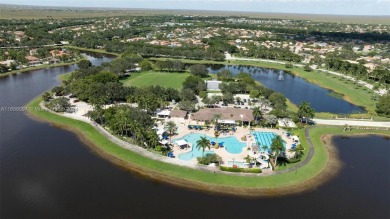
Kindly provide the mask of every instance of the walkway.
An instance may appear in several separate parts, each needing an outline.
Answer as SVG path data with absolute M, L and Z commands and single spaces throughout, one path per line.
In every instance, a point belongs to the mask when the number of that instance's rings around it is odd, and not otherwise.
M 313 125 L 312 127 L 306 128 L 305 131 L 305 137 L 308 143 L 308 154 L 305 160 L 292 167 L 288 169 L 283 170 L 275 172 L 275 174 L 283 174 L 295 171 L 299 171 L 297 170 L 310 162 L 314 155 L 314 148 L 309 134 L 311 129 L 315 127 Z
M 373 127 L 388 128 L 390 131 L 390 122 L 371 121 L 353 120 L 343 120 L 341 119 L 337 120 L 317 119 L 313 119 L 313 121 L 317 124 L 330 125 L 339 126 L 343 126 L 346 124 L 351 126 L 366 127 Z

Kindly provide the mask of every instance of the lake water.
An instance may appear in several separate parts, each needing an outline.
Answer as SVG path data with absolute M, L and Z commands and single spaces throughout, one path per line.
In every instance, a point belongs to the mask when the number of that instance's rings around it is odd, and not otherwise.
M 249 66 L 219 65 L 209 65 L 209 71 L 214 74 L 224 69 L 228 69 L 235 75 L 242 71 L 246 72 L 251 74 L 253 78 L 272 90 L 282 93 L 295 104 L 298 105 L 303 101 L 308 101 L 317 112 L 328 112 L 338 114 L 348 114 L 352 113 L 365 112 L 363 108 L 350 103 L 344 100 L 331 95 L 332 91 L 320 87 L 292 74 L 287 73 L 281 70 L 278 70 Z M 283 76 L 284 80 L 279 80 L 279 75 Z
M 389 195 L 390 140 L 377 136 L 345 138 L 337 137 L 335 141 L 345 165 L 338 176 L 330 182 L 310 192 L 284 197 L 250 199 L 220 195 L 216 195 L 183 189 L 147 179 L 118 167 L 96 155 L 73 134 L 65 130 L 30 119 L 22 112 L 7 112 L 1 111 L 0 119 L 0 218 L 141 218 L 276 218 L 389 218 L 390 193 Z M 23 106 L 30 100 L 44 91 L 59 84 L 58 75 L 75 69 L 75 66 L 47 69 L 0 78 L 0 107 L 13 106 Z

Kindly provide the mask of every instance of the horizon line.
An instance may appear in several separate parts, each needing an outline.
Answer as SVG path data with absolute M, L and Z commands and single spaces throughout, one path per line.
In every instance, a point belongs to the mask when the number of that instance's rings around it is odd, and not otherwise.
M 177 11 L 200 12 L 218 12 L 227 13 L 231 12 L 246 13 L 254 13 L 280 14 L 303 15 L 312 15 L 317 16 L 315 15 L 328 16 L 354 16 L 377 17 L 390 17 L 390 15 L 377 15 L 355 14 L 332 14 L 314 13 L 310 13 L 288 12 L 277 12 L 255 11 L 249 11 L 241 10 L 243 11 L 225 10 L 219 10 L 197 9 L 177 9 L 155 8 L 140 8 L 134 7 L 136 8 L 126 7 L 107 7 L 97 6 L 93 7 L 79 6 L 62 6 L 40 5 L 34 5 L 18 4 L 14 4 L 0 3 L 0 7 L 3 6 L 10 6 L 33 7 L 37 7 L 56 8 L 60 8 L 67 9 L 65 8 L 74 9 L 98 9 L 103 11 L 118 10 L 141 10 L 164 11 Z

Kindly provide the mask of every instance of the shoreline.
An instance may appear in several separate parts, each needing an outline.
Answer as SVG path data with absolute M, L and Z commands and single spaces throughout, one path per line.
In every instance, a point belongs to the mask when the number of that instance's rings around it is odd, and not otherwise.
M 37 66 L 29 68 L 19 69 L 21 70 L 15 70 L 1 74 L 0 73 L 0 78 L 20 73 L 27 73 L 25 72 L 40 70 L 48 68 L 53 68 L 67 66 L 73 65 L 78 63 L 81 59 L 80 60 L 67 63 L 62 63 L 50 65 L 45 65 Z
M 296 173 L 277 174 L 270 176 L 259 177 L 247 175 L 248 176 L 234 176 L 227 174 L 218 174 L 188 168 L 152 160 L 141 155 L 137 154 L 138 160 L 126 159 L 126 155 L 134 153 L 112 143 L 107 139 L 99 140 L 102 136 L 98 136 L 94 138 L 88 135 L 88 132 L 98 132 L 95 128 L 84 122 L 75 122 L 63 116 L 61 120 L 69 122 L 66 124 L 60 121 L 40 115 L 29 110 L 28 115 L 41 122 L 46 122 L 54 126 L 70 131 L 78 136 L 78 138 L 96 153 L 103 158 L 108 160 L 118 166 L 132 172 L 150 179 L 189 189 L 220 194 L 249 197 L 274 196 L 289 195 L 309 191 L 317 188 L 324 183 L 328 182 L 336 176 L 342 166 L 342 162 L 339 160 L 337 148 L 331 145 L 327 145 L 321 144 L 318 149 L 325 150 L 327 155 L 324 161 L 325 163 L 318 169 L 302 179 L 293 179 L 289 182 L 285 181 L 286 176 L 294 175 L 298 176 L 306 171 L 316 156 L 307 164 L 299 168 Z M 273 184 L 273 182 L 263 184 L 265 180 L 277 179 L 278 185 Z M 149 162 L 155 163 L 159 166 L 148 167 L 142 164 Z M 222 180 L 231 179 L 239 181 L 230 184 Z M 47 112 L 50 117 L 62 117 L 48 112 Z M 84 123 L 84 129 L 79 127 L 79 123 Z M 199 175 L 207 176 L 207 179 L 202 179 Z M 27 105 L 37 101 L 37 97 Z M 111 144 L 104 146 L 108 140 Z M 252 184 L 248 183 L 244 184 L 247 181 L 252 181 Z M 186 174 L 175 173 L 175 171 L 181 172 Z M 121 152 L 116 154 L 112 150 Z M 254 179 L 258 180 L 253 183 Z

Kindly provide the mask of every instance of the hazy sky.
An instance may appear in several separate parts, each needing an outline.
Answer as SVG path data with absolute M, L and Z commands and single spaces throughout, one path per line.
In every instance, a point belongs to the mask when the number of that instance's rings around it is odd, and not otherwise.
M 267 12 L 307 13 L 322 14 L 334 14 L 357 15 L 390 15 L 390 0 L 0 0 L 0 3 L 31 5 L 60 6 L 89 7 L 109 7 L 132 8 L 174 9 L 191 9 L 214 10 L 244 11 Z

